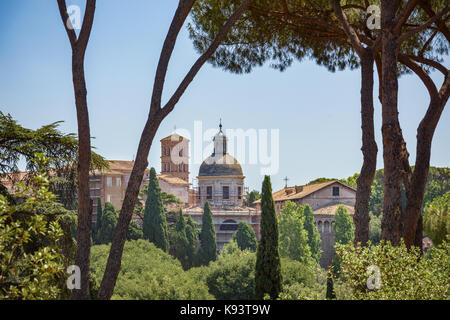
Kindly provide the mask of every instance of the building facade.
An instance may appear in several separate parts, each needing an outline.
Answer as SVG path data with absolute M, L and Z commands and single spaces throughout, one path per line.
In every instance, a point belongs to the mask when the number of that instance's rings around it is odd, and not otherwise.
M 100 199 L 103 208 L 106 202 L 110 202 L 117 210 L 121 209 L 127 185 L 134 165 L 134 161 L 113 160 L 109 160 L 109 169 L 101 171 L 96 170 L 91 174 L 89 178 L 90 196 L 92 200 L 93 207 L 92 214 L 92 222 L 96 224 L 97 218 L 96 216 L 97 210 L 98 199 Z M 140 188 L 142 190 L 145 184 L 148 184 L 150 171 L 146 168 Z M 145 202 L 145 196 L 139 195 L 141 200 Z
M 352 217 L 354 213 L 354 207 L 356 200 L 356 190 L 336 180 L 300 186 L 287 187 L 273 193 L 273 197 L 276 211 L 278 215 L 285 205 L 288 200 L 298 205 L 304 205 L 309 204 L 314 212 L 314 219 L 320 235 L 322 242 L 321 246 L 322 252 L 320 263 L 321 267 L 327 268 L 331 263 L 335 253 L 334 249 L 335 239 L 334 231 L 332 226 L 335 221 L 335 212 L 340 205 L 343 205 Z M 260 210 L 260 199 L 256 203 L 258 210 Z
M 195 221 L 201 225 L 204 205 L 207 200 L 210 203 L 216 235 L 217 249 L 221 250 L 225 244 L 229 242 L 237 229 L 239 222 L 244 221 L 248 223 L 254 230 L 258 239 L 260 238 L 260 215 L 256 209 L 244 206 L 244 183 L 245 177 L 238 161 L 227 152 L 227 139 L 222 130 L 222 125 L 219 125 L 220 130 L 213 138 L 214 146 L 214 150 L 211 156 L 204 160 L 200 167 L 198 177 L 198 192 L 197 190 L 198 203 L 183 210 L 183 214 L 190 217 Z

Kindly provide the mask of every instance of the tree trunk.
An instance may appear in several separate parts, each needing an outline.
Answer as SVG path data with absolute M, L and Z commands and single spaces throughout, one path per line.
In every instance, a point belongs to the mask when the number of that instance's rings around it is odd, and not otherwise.
M 148 166 L 148 162 L 147 158 L 153 139 L 160 124 L 163 119 L 157 116 L 151 115 L 148 120 L 142 133 L 135 162 L 130 177 L 117 224 L 114 234 L 108 259 L 105 271 L 98 294 L 98 299 L 108 299 L 112 296 L 116 281 L 120 270 L 122 254 L 129 225 L 139 192 L 145 170 Z
M 384 171 L 384 197 L 382 227 L 382 239 L 389 241 L 394 245 L 400 244 L 401 232 L 402 202 L 402 196 L 403 166 L 406 148 L 398 118 L 398 90 L 397 67 L 397 36 L 393 33 L 395 13 L 398 7 L 398 1 L 387 0 L 383 0 L 381 9 L 382 47 L 382 125 L 383 147 Z
M 417 131 L 417 141 L 416 162 L 410 185 L 406 192 L 408 201 L 406 206 L 403 231 L 403 236 L 407 246 L 416 245 L 419 243 L 418 236 L 423 231 L 416 228 L 421 228 L 421 215 L 425 190 L 429 171 L 431 151 L 432 139 L 437 125 L 447 100 L 433 99 L 424 118 L 421 122 Z
M 77 169 L 78 189 L 78 218 L 77 241 L 77 250 L 75 264 L 80 267 L 81 275 L 81 289 L 73 289 L 71 299 L 89 299 L 89 283 L 91 226 L 92 220 L 91 214 L 92 208 L 89 185 L 89 173 L 91 157 L 90 129 L 87 102 L 87 94 L 84 71 L 84 56 L 79 54 L 75 49 L 72 59 L 72 68 L 78 127 L 78 165 Z
M 186 19 L 195 1 L 193 0 L 180 1 L 169 29 L 168 33 L 164 42 L 157 68 L 150 107 L 149 117 L 142 133 L 134 166 L 129 181 L 112 242 L 106 268 L 97 297 L 99 299 L 109 299 L 111 298 L 120 269 L 122 256 L 126 235 L 139 192 L 145 170 L 148 164 L 147 158 L 154 137 L 162 121 L 173 109 L 188 86 L 206 61 L 210 58 L 231 28 L 250 4 L 251 0 L 243 0 L 241 4 L 226 22 L 208 48 L 196 61 L 189 71 L 165 106 L 161 109 L 161 98 L 166 74 L 168 66 L 178 34 Z
M 362 80 L 361 89 L 361 113 L 362 143 L 363 163 L 360 174 L 357 180 L 357 187 L 355 209 L 355 214 L 353 218 L 355 226 L 355 244 L 361 243 L 364 247 L 369 239 L 369 224 L 370 220 L 369 211 L 369 203 L 371 192 L 371 188 L 376 168 L 376 164 L 378 148 L 375 140 L 373 115 L 374 113 L 373 96 L 374 80 L 373 76 L 374 70 L 374 59 L 372 50 L 366 49 L 364 54 L 360 55 Z

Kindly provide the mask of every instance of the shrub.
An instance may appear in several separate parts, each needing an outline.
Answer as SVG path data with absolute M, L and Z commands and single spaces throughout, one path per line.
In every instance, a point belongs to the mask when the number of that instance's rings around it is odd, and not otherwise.
M 148 241 L 141 239 L 134 241 L 127 241 L 124 248 L 121 268 L 112 299 L 167 300 L 211 299 L 212 297 L 208 292 L 206 285 L 202 282 L 196 280 L 183 271 L 180 262 Z M 91 270 L 98 282 L 102 278 L 110 248 L 109 245 L 100 245 L 92 247 L 91 252 Z
M 450 272 L 449 253 L 449 242 L 444 242 L 440 248 L 434 248 L 429 258 L 421 258 L 419 248 L 412 247 L 409 251 L 403 243 L 399 246 L 393 246 L 383 241 L 378 245 L 370 244 L 366 247 L 336 244 L 336 252 L 341 261 L 341 275 L 343 279 L 352 289 L 352 297 L 356 299 L 398 299 L 402 300 L 411 299 L 429 300 L 434 299 L 449 299 L 450 281 L 448 276 Z M 369 289 L 367 283 L 374 279 L 375 275 L 368 266 L 375 266 L 379 268 L 380 274 L 380 282 L 379 289 L 375 286 Z

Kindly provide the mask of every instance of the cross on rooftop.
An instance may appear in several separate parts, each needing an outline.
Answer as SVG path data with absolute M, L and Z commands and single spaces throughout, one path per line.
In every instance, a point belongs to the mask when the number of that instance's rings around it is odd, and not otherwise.
M 287 183 L 289 179 L 288 179 L 287 175 L 283 180 L 285 181 L 285 187 L 287 187 Z

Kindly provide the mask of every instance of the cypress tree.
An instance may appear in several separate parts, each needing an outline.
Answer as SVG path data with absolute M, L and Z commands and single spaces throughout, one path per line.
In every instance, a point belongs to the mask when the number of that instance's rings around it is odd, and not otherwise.
M 202 226 L 200 236 L 200 254 L 201 264 L 208 265 L 210 261 L 216 260 L 217 254 L 216 237 L 214 225 L 210 205 L 208 201 L 206 201 L 204 207 L 204 212 L 202 218 Z
M 241 250 L 246 250 L 255 251 L 257 246 L 257 242 L 256 235 L 252 227 L 244 221 L 243 221 L 239 223 L 238 228 L 236 232 L 233 236 L 238 246 Z
M 168 251 L 169 246 L 167 224 L 166 217 L 161 197 L 161 193 L 155 169 L 151 167 L 150 173 L 150 177 L 146 202 L 143 223 L 143 237 L 156 245 L 159 248 L 166 252 Z
M 118 220 L 116 212 L 112 204 L 107 202 L 103 211 L 101 218 L 101 227 L 98 231 L 96 238 L 96 244 L 107 244 L 111 242 L 113 237 L 115 228 Z
M 336 299 L 336 295 L 334 289 L 334 284 L 332 272 L 331 270 L 328 270 L 327 283 L 326 298 L 327 300 L 331 300 Z
M 99 198 L 98 198 L 97 209 L 96 220 L 95 233 L 96 235 L 101 227 L 102 213 L 101 199 Z
M 255 278 L 255 295 L 256 299 L 263 299 L 265 294 L 269 294 L 271 299 L 277 299 L 281 290 L 282 277 L 281 272 L 281 265 L 278 247 L 278 228 L 272 192 L 271 184 L 269 175 L 265 177 L 262 187 L 261 208 L 261 239 L 257 249 L 257 256 Z
M 182 263 L 183 269 L 187 270 L 189 267 L 189 262 L 188 251 L 189 243 L 186 234 L 186 222 L 182 214 L 182 210 L 179 210 L 179 216 L 176 222 L 175 227 L 175 231 L 172 236 L 174 248 L 174 254 L 177 259 Z
M 341 205 L 337 209 L 335 215 L 335 223 L 333 226 L 335 233 L 335 239 L 336 243 L 345 244 L 343 245 L 353 243 L 354 237 L 354 227 L 352 219 L 345 207 Z
M 193 220 L 192 220 L 190 216 L 187 220 L 186 227 L 186 236 L 188 243 L 188 247 L 187 256 L 188 254 L 189 267 L 193 267 L 195 265 L 196 255 L 195 253 L 196 251 L 198 240 L 198 231 Z
M 311 252 L 311 255 L 315 261 L 319 262 L 321 257 L 322 250 L 321 249 L 321 240 L 319 232 L 315 224 L 314 219 L 314 214 L 312 209 L 308 203 L 304 208 L 303 213 L 305 218 L 304 223 L 304 227 L 308 234 L 308 241 Z

